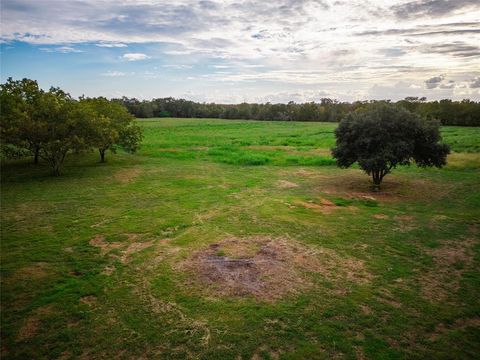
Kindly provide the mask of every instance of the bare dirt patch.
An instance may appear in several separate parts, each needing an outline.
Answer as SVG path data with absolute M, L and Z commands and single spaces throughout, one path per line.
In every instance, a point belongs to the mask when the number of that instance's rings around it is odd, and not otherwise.
M 417 227 L 416 222 L 414 217 L 409 215 L 397 215 L 393 218 L 397 221 L 397 225 L 396 229 L 401 232 L 408 232 L 413 230 Z
M 152 246 L 155 242 L 154 240 L 146 241 L 139 241 L 142 235 L 137 233 L 126 233 L 127 241 L 123 242 L 109 242 L 105 241 L 105 236 L 98 234 L 90 240 L 89 244 L 100 249 L 100 255 L 104 256 L 108 254 L 113 250 L 120 250 L 121 254 L 120 256 L 117 254 L 110 254 L 110 256 L 117 258 L 123 263 L 125 264 L 129 262 L 132 255 L 142 250 Z M 102 273 L 109 275 L 116 269 L 112 266 L 107 266 Z
M 116 268 L 115 266 L 111 265 L 107 265 L 102 272 L 102 274 L 109 276 L 110 276 L 115 272 Z
M 460 287 L 460 283 L 463 273 L 472 267 L 474 254 L 473 249 L 475 242 L 473 239 L 461 239 L 456 241 L 450 241 L 446 242 L 439 248 L 427 251 L 433 258 L 434 266 L 430 269 L 420 278 L 421 292 L 424 297 L 434 302 L 441 302 L 446 300 L 457 292 Z
M 22 268 L 18 270 L 15 274 L 14 278 L 17 279 L 40 279 L 46 277 L 48 274 L 47 269 L 48 271 L 48 263 L 44 262 L 36 262 L 31 265 Z
M 154 242 L 153 239 L 152 241 L 142 242 L 136 242 L 131 244 L 122 252 L 122 256 L 120 258 L 121 262 L 124 263 L 128 263 L 130 260 L 131 255 L 142 250 L 152 246 Z
M 89 306 L 92 307 L 96 304 L 97 300 L 97 297 L 93 295 L 89 295 L 87 296 L 83 296 L 80 300 L 81 303 Z
M 42 317 L 43 318 L 55 312 L 52 306 L 43 306 L 38 308 L 31 313 L 25 320 L 17 335 L 16 342 L 29 340 L 37 335 L 41 326 Z
M 395 172 L 386 176 L 381 186 L 381 190 L 377 192 L 373 192 L 371 180 L 365 173 L 357 169 L 340 170 L 339 172 L 329 173 L 322 172 L 322 169 L 316 171 L 303 169 L 293 173 L 285 173 L 285 176 L 299 176 L 306 177 L 311 179 L 311 186 L 320 193 L 330 194 L 338 197 L 362 200 L 370 198 L 379 202 L 397 202 L 409 200 L 422 201 L 427 201 L 441 197 L 447 197 L 455 189 L 454 185 L 417 178 Z
M 433 333 L 429 336 L 429 340 L 434 341 L 439 337 L 444 335 L 450 331 L 464 330 L 470 327 L 476 328 L 480 328 L 480 317 L 473 317 L 475 318 L 461 319 L 457 319 L 454 323 L 449 325 L 441 324 L 437 325 Z
M 332 202 L 328 200 L 323 198 L 318 198 L 318 202 L 310 201 L 302 201 L 300 200 L 295 202 L 296 204 L 308 209 L 312 209 L 312 210 L 324 213 L 329 213 L 333 210 L 340 208 L 340 207 L 336 205 Z
M 36 316 L 32 315 L 33 316 L 28 317 L 17 335 L 17 341 L 24 341 L 32 338 L 36 336 L 40 327 L 41 321 L 40 323 L 40 319 Z
M 275 238 L 258 236 L 246 238 L 228 238 L 194 254 L 188 259 L 178 265 L 179 269 L 191 272 L 195 275 L 193 281 L 199 284 L 211 294 L 218 296 L 254 296 L 257 300 L 268 301 L 275 301 L 288 294 L 296 293 L 313 285 L 312 279 L 309 274 L 319 274 L 327 280 L 334 282 L 338 286 L 343 287 L 352 282 L 359 283 L 369 282 L 370 274 L 365 270 L 363 262 L 352 258 L 341 257 L 334 251 L 329 249 L 307 246 L 287 238 Z
M 114 175 L 115 180 L 123 184 L 127 184 L 131 182 L 137 178 L 140 174 L 143 171 L 139 168 L 134 167 L 132 168 L 128 168 L 117 171 Z
M 375 214 L 374 213 L 373 218 L 378 219 L 387 219 L 389 218 L 388 215 L 382 214 Z
M 105 237 L 102 235 L 96 235 L 95 237 L 90 240 L 89 244 L 100 249 L 100 253 L 102 256 L 106 254 L 112 250 L 122 248 L 123 244 L 119 242 L 107 242 L 105 241 Z
M 298 187 L 298 184 L 285 180 L 279 180 L 277 183 L 277 187 L 281 189 L 289 189 Z

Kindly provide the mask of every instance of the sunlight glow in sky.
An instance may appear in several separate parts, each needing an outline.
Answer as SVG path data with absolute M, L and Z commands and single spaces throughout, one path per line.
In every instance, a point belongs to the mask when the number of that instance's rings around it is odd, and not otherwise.
M 425 96 L 430 100 L 446 98 L 480 100 L 480 0 L 394 0 L 379 1 L 353 0 L 203 1 L 181 0 L 174 1 L 152 0 L 1 0 L 1 82 L 9 77 L 37 79 L 42 87 L 59 86 L 74 95 L 148 98 L 173 96 L 199 101 L 213 101 L 221 103 L 258 102 L 318 101 L 322 96 L 341 100 L 388 99 L 397 100 L 409 96 Z

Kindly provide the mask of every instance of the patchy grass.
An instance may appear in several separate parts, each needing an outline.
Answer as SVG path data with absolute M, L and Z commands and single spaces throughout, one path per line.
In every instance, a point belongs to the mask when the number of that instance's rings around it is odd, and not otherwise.
M 336 168 L 329 154 L 335 124 L 177 119 L 139 120 L 145 131 L 145 143 L 137 155 L 119 154 L 107 157 L 107 164 L 99 164 L 95 153 L 69 157 L 63 177 L 49 178 L 46 165 L 32 166 L 28 160 L 2 163 L 1 222 L 1 321 L 2 359 L 56 358 L 162 358 L 247 359 L 364 358 L 379 359 L 412 358 L 460 359 L 475 358 L 480 351 L 480 273 L 480 222 L 480 156 L 478 146 L 478 128 L 445 127 L 442 131 L 454 150 L 444 170 L 401 167 L 386 177 L 381 193 L 371 193 L 369 178 L 356 168 L 345 170 Z

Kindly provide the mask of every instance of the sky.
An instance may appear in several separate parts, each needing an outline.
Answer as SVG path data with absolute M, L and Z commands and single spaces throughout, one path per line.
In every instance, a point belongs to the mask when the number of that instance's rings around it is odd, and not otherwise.
M 1 0 L 0 70 L 2 83 L 9 77 L 20 79 L 25 77 L 37 80 L 42 87 L 58 86 L 73 95 L 117 97 L 125 96 L 147 99 L 169 96 L 204 102 L 230 103 L 251 102 L 298 102 L 317 101 L 325 97 L 346 101 L 377 99 L 399 100 L 409 96 L 425 97 L 429 100 L 448 98 L 456 100 L 468 99 L 480 101 L 480 0 L 277 0 L 273 1 L 205 0 Z

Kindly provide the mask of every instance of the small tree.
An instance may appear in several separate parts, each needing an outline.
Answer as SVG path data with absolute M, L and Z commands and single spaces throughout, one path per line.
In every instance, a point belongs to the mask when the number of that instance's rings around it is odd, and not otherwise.
M 347 168 L 356 162 L 367 174 L 372 176 L 374 190 L 378 191 L 384 176 L 391 172 L 397 165 L 409 165 L 413 162 L 422 167 L 435 166 L 439 168 L 446 164 L 446 158 L 449 153 L 449 146 L 440 142 L 441 138 L 438 122 L 424 120 L 405 109 L 397 106 L 385 103 L 376 103 L 364 109 L 348 114 L 340 123 L 335 131 L 336 141 L 336 147 L 332 149 L 333 157 L 337 159 L 338 167 Z
M 98 149 L 100 156 L 100 161 L 105 163 L 105 155 L 107 150 L 115 152 L 118 145 L 128 152 L 135 152 L 138 148 L 142 137 L 140 127 L 134 124 L 133 117 L 121 103 L 109 101 L 105 98 L 81 98 L 80 103 L 91 110 L 94 114 L 91 120 L 90 127 L 91 130 L 88 137 L 91 144 Z

